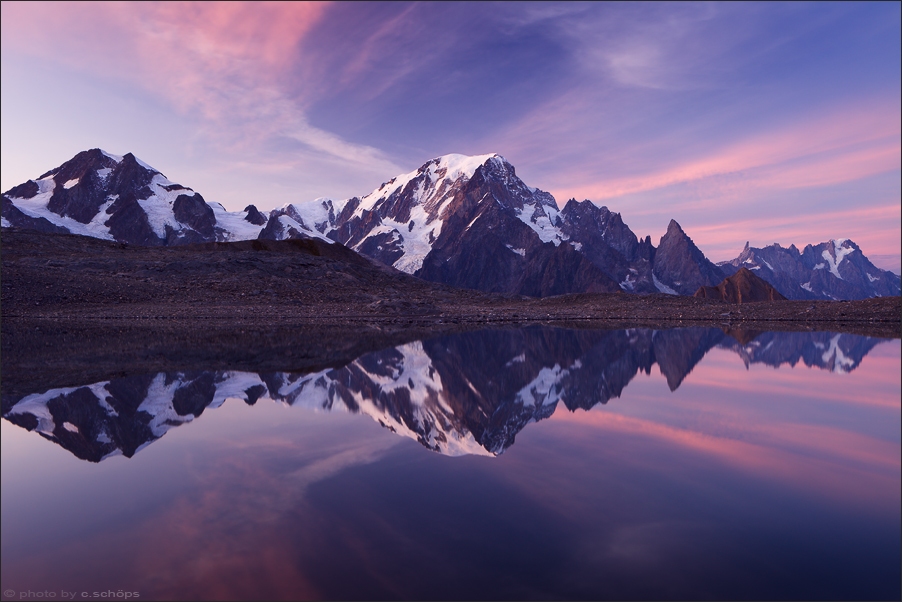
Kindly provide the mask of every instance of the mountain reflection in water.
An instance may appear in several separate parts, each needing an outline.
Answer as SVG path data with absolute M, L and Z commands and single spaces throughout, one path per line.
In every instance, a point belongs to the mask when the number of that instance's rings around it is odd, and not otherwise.
M 133 375 L 79 387 L 59 389 L 19 397 L 3 395 L 3 418 L 62 446 L 77 457 L 94 462 L 119 454 L 130 457 L 171 429 L 199 417 L 205 410 L 218 407 L 227 399 L 238 398 L 253 406 L 260 398 L 312 409 L 366 414 L 395 433 L 415 439 L 429 449 L 451 456 L 470 454 L 498 456 L 514 443 L 516 435 L 528 424 L 551 417 L 560 402 L 569 410 L 588 409 L 618 397 L 639 372 L 650 374 L 656 364 L 671 391 L 675 391 L 707 353 L 716 347 L 737 353 L 747 367 L 754 362 L 774 366 L 799 364 L 836 372 L 852 372 L 880 339 L 833 333 L 769 333 L 730 336 L 717 329 L 582 331 L 538 327 L 522 329 L 473 332 L 414 342 L 364 355 L 344 367 L 306 374 L 221 371 L 188 371 Z

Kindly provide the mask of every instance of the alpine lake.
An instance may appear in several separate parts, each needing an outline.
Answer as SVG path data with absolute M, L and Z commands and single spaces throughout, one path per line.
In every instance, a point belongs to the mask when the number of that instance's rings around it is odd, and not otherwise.
M 39 390 L 3 392 L 2 449 L 2 599 L 294 600 L 299 599 L 658 599 L 898 600 L 902 596 L 900 340 L 825 332 L 726 333 L 717 328 L 576 330 L 538 327 L 476 331 L 417 340 L 362 355 L 342 366 L 295 372 L 232 370 L 113 371 L 107 379 Z

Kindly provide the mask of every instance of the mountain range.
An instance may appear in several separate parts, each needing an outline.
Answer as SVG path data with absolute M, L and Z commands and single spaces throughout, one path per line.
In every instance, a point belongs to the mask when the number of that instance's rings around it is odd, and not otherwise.
M 765 280 L 787 299 L 858 299 L 902 294 L 901 277 L 873 266 L 854 242 L 844 238 L 806 247 L 802 252 L 775 244 L 762 249 L 746 247 L 736 259 L 715 266 L 673 219 L 655 247 L 649 237 L 640 240 L 614 211 L 572 198 L 561 209 L 551 194 L 526 185 L 500 154 L 476 156 L 448 155 L 431 160 L 413 172 L 397 176 L 365 196 L 341 200 L 326 198 L 284 206 L 264 213 L 251 203 L 241 212 L 231 212 L 188 187 L 173 182 L 131 154 L 120 156 L 95 149 L 84 151 L 62 165 L 2 194 L 2 225 L 41 231 L 80 234 L 137 245 L 164 246 L 220 241 L 313 238 L 342 244 L 369 258 L 425 280 L 489 292 L 522 294 L 536 297 L 579 292 L 610 292 L 694 294 L 702 287 L 716 287 L 743 266 Z
M 131 456 L 172 428 L 189 422 L 228 399 L 240 399 L 253 406 L 260 398 L 320 411 L 343 411 L 367 415 L 392 432 L 415 440 L 429 449 L 449 456 L 471 454 L 497 456 L 511 446 L 525 425 L 551 417 L 560 402 L 570 411 L 586 410 L 620 396 L 625 388 L 639 373 L 651 374 L 654 365 L 674 392 L 704 356 L 715 347 L 736 352 L 746 365 L 761 363 L 775 367 L 800 363 L 832 372 L 852 372 L 880 339 L 833 333 L 764 333 L 747 340 L 726 335 L 722 330 L 710 328 L 667 330 L 573 331 L 545 327 L 514 330 L 486 330 L 411 342 L 364 355 L 342 367 L 305 373 L 194 370 L 126 375 L 84 386 L 58 388 L 26 395 L 3 395 L 3 418 L 59 444 L 81 459 L 97 462 L 112 455 Z

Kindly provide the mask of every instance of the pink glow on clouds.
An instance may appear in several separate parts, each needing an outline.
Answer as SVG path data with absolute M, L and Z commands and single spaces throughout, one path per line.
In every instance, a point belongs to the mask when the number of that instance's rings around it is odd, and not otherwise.
M 782 246 L 816 244 L 832 237 L 848 237 L 863 245 L 865 255 L 898 255 L 900 248 L 900 230 L 897 225 L 902 217 L 898 198 L 862 191 L 849 198 L 848 210 L 816 210 L 790 202 L 780 202 L 778 211 L 763 209 L 760 217 L 748 218 L 747 208 L 753 204 L 761 208 L 761 195 L 790 198 L 793 190 L 825 188 L 900 169 L 902 162 L 900 112 L 895 102 L 869 103 L 819 115 L 785 129 L 778 129 L 710 151 L 704 158 L 690 158 L 676 166 L 648 164 L 649 171 L 608 179 L 598 173 L 569 173 L 568 180 L 579 184 L 550 189 L 561 204 L 571 197 L 612 205 L 613 210 L 623 212 L 628 224 L 638 216 L 674 216 L 713 261 L 733 259 L 747 239 L 754 247 L 779 242 Z M 664 197 L 648 203 L 646 195 L 678 185 L 689 185 L 693 194 L 680 196 L 678 209 Z M 643 202 L 635 203 L 624 197 L 644 192 Z M 651 232 L 654 243 L 664 230 Z
M 761 217 L 742 219 L 727 223 L 694 224 L 690 234 L 696 242 L 704 240 L 706 254 L 713 260 L 727 260 L 737 256 L 742 249 L 737 247 L 747 240 L 754 246 L 765 246 L 776 242 L 785 248 L 794 243 L 800 250 L 806 245 L 824 242 L 830 237 L 836 238 L 847 237 L 861 245 L 863 253 L 873 260 L 873 255 L 899 253 L 899 229 L 886 226 L 902 222 L 902 206 L 898 203 L 873 206 L 855 207 L 840 211 L 827 211 L 811 214 L 800 211 L 794 215 L 790 212 L 777 217 L 770 215 Z
M 273 82 L 292 65 L 297 44 L 317 21 L 329 3 L 234 2 L 88 3 L 4 3 L 3 44 L 70 63 L 73 67 L 126 78 L 180 102 L 191 102 L 180 95 L 209 80 L 220 84 L 232 77 L 251 83 Z M 74 28 L 85 35 L 67 35 Z
M 902 159 L 900 115 L 897 103 L 866 104 L 819 116 L 784 129 L 775 130 L 731 144 L 724 148 L 712 148 L 706 157 L 689 159 L 675 166 L 662 166 L 654 171 L 609 179 L 601 179 L 592 174 L 569 174 L 568 179 L 585 182 L 576 186 L 555 188 L 551 191 L 558 198 L 587 198 L 598 201 L 683 183 L 741 174 L 741 181 L 729 183 L 729 190 L 712 191 L 711 205 L 721 204 L 724 191 L 734 196 L 760 188 L 780 189 L 825 186 L 854 180 L 899 168 Z
M 773 39 L 766 28 L 743 27 L 728 35 L 723 25 L 752 18 L 742 8 L 721 22 L 727 8 L 661 8 L 639 18 L 585 5 L 526 8 L 499 17 L 503 9 L 483 9 L 505 29 L 536 21 L 569 51 L 561 69 L 574 69 L 573 78 L 512 112 L 502 105 L 475 117 L 441 101 L 445 90 L 456 88 L 455 69 L 465 73 L 469 63 L 440 62 L 443 57 L 471 54 L 479 67 L 492 47 L 467 47 L 474 35 L 466 20 L 445 21 L 427 4 L 374 9 L 348 26 L 339 16 L 357 16 L 344 5 L 261 2 L 97 3 L 3 2 L 2 39 L 5 60 L 36 56 L 68 77 L 88 82 L 85 89 L 154 105 L 156 123 L 135 123 L 129 131 L 102 132 L 105 115 L 84 113 L 99 125 L 73 133 L 55 122 L 53 135 L 89 147 L 95 137 L 127 146 L 106 149 L 120 153 L 156 146 L 160 157 L 141 157 L 173 177 L 176 166 L 185 169 L 184 183 L 237 210 L 253 195 L 264 209 L 320 196 L 359 195 L 437 155 L 452 152 L 499 152 L 514 162 L 527 184 L 549 190 L 562 203 L 572 196 L 610 205 L 638 234 L 658 237 L 674 217 L 713 260 L 732 258 L 743 241 L 808 244 L 839 236 L 853 238 L 868 255 L 899 256 L 898 191 L 875 191 L 864 184 L 843 203 L 851 209 L 839 216 L 836 198 L 829 208 L 796 207 L 791 195 L 810 195 L 898 170 L 902 161 L 898 89 L 879 88 L 841 99 L 815 98 L 805 85 L 750 78 L 749 97 L 733 95 L 736 80 L 728 74 L 741 72 L 758 58 L 736 50 L 743 39 L 765 54 L 794 37 Z M 3 186 L 13 186 L 46 170 L 37 139 L 28 159 L 11 145 L 48 123 L 37 110 L 6 130 Z M 436 115 L 454 134 L 421 135 L 431 124 L 411 127 L 406 115 L 381 101 L 406 94 L 436 102 Z M 342 134 L 314 111 L 333 97 L 350 98 L 346 110 L 371 107 L 377 126 L 362 119 Z M 496 75 L 465 94 L 477 98 L 514 83 L 500 67 Z M 774 89 L 773 113 L 762 118 L 763 90 Z M 751 206 L 772 217 L 754 224 L 747 220 Z M 8 89 L 26 89 L 26 70 Z M 801 98 L 812 104 L 811 109 L 783 106 Z M 684 95 L 697 94 L 703 104 L 686 104 Z M 757 131 L 743 124 L 757 115 Z M 52 100 L 44 99 L 44 111 L 56 109 Z M 166 125 L 177 139 L 160 134 Z M 338 52 L 330 53 L 332 35 Z M 307 114 L 317 115 L 319 128 Z
M 902 122 L 898 97 L 867 97 L 774 122 L 766 131 L 719 139 L 710 132 L 696 132 L 697 124 L 670 123 L 654 136 L 635 141 L 628 132 L 642 129 L 644 115 L 595 89 L 566 92 L 539 107 L 501 135 L 501 148 L 515 147 L 514 163 L 528 165 L 540 178 L 529 180 L 551 192 L 562 206 L 568 198 L 587 199 L 620 212 L 639 237 L 649 233 L 656 244 L 670 218 L 675 218 L 709 257 L 716 261 L 735 258 L 745 240 L 758 247 L 777 241 L 785 246 L 813 244 L 835 237 L 850 237 L 863 247 L 864 254 L 898 258 L 900 248 L 900 205 L 897 191 L 879 190 L 859 182 L 866 178 L 890 174 L 902 166 Z M 840 204 L 834 191 L 832 203 L 817 202 L 823 191 L 849 186 Z M 742 119 L 741 112 L 724 108 L 724 114 L 712 116 L 713 122 L 731 123 Z M 573 150 L 595 148 L 590 154 Z M 797 201 L 800 195 L 807 195 L 807 201 Z
M 125 80 L 184 114 L 197 114 L 200 118 L 199 133 L 220 148 L 235 152 L 258 147 L 267 137 L 280 136 L 294 139 L 317 152 L 362 164 L 364 168 L 392 174 L 401 170 L 375 148 L 349 143 L 308 123 L 301 107 L 303 99 L 289 97 L 281 85 L 288 76 L 304 78 L 304 66 L 297 47 L 328 7 L 328 3 L 253 3 L 227 2 L 165 3 L 22 3 L 9 7 L 4 3 L 3 46 L 23 48 L 30 53 L 66 63 L 71 67 L 98 76 Z M 71 36 L 70 29 L 77 28 L 83 35 Z

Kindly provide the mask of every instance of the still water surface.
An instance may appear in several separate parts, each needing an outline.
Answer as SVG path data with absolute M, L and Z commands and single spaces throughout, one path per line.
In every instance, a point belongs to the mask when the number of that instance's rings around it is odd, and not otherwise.
M 560 599 L 898 599 L 900 595 L 900 438 L 900 342 L 828 333 L 767 333 L 735 339 L 716 329 L 584 331 L 532 328 L 471 333 L 415 342 L 363 356 L 344 368 L 313 373 L 181 372 L 130 375 L 86 386 L 4 398 L 2 429 L 2 585 L 5 599 L 20 599 L 23 592 L 82 593 L 137 592 L 141 599 Z

